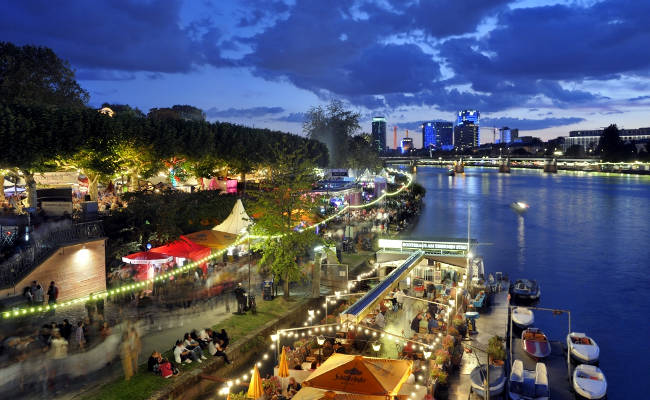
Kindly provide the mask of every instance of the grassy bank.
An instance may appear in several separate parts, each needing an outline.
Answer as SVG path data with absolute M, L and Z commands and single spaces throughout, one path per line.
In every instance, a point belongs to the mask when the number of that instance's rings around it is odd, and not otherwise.
M 104 385 L 97 391 L 84 397 L 84 399 L 92 400 L 127 399 L 132 400 L 147 399 L 156 391 L 172 384 L 176 378 L 164 379 L 147 371 L 146 364 L 140 365 L 138 373 L 127 382 L 122 379 Z M 282 298 L 277 298 L 272 301 L 263 301 L 258 304 L 258 312 L 255 316 L 248 314 L 244 316 L 232 315 L 213 327 L 213 329 L 226 329 L 231 339 L 231 344 L 235 343 L 247 334 L 269 322 L 282 316 L 301 305 L 303 301 L 287 301 Z M 200 368 L 203 364 L 195 363 L 180 365 L 181 374 L 194 369 Z M 170 350 L 162 355 L 168 359 L 173 360 L 173 355 Z

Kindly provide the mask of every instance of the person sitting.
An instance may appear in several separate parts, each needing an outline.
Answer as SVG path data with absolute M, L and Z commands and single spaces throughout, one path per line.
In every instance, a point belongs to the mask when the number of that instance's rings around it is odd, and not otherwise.
M 386 311 L 387 309 L 383 306 L 382 305 L 380 312 L 375 316 L 374 321 L 375 326 L 380 330 L 384 330 L 386 323 L 385 317 Z
M 200 357 L 200 359 L 204 359 L 208 358 L 204 356 L 201 348 L 199 343 L 191 338 L 191 337 L 189 333 L 185 333 L 184 337 L 184 341 L 183 343 L 184 347 L 191 351 L 196 352 L 198 357 Z
M 226 352 L 225 354 L 225 349 L 223 346 L 223 341 L 215 337 L 211 343 L 209 350 L 212 356 L 216 356 L 215 357 L 219 356 L 223 358 L 226 364 L 230 364 L 231 362 L 228 358 Z
M 417 333 L 419 332 L 420 322 L 422 319 L 422 314 L 420 313 L 418 313 L 412 321 L 410 326 L 411 330 L 415 333 Z
M 317 362 L 315 361 L 314 361 L 311 363 L 310 370 L 316 370 L 318 366 Z
M 345 354 L 345 349 L 340 343 L 336 342 L 334 345 L 334 353 Z
M 297 383 L 294 377 L 290 377 L 289 380 L 289 382 L 287 388 L 287 392 L 292 391 L 298 392 L 301 388 L 301 384 Z
M 224 349 L 228 346 L 229 342 L 229 338 L 227 332 L 226 333 L 225 329 L 221 329 L 221 330 L 218 334 L 217 332 L 213 333 L 213 337 L 215 336 L 222 341 L 222 346 Z
M 158 352 L 154 350 L 148 360 L 148 364 L 147 370 L 156 374 L 160 373 L 159 369 L 160 365 L 160 363 L 162 360 L 162 355 Z
M 204 339 L 202 339 L 196 331 L 197 330 L 193 330 L 190 332 L 190 336 L 193 342 L 198 343 L 201 348 L 202 349 L 206 349 L 208 346 L 208 341 Z M 201 330 L 201 332 L 205 332 L 205 330 Z M 203 335 L 206 336 L 208 335 Z
M 183 346 L 183 342 L 177 339 L 173 354 L 174 352 L 174 357 L 176 364 L 180 364 L 184 362 L 190 364 L 193 360 L 201 363 L 201 359 L 197 356 L 195 352 L 189 350 Z

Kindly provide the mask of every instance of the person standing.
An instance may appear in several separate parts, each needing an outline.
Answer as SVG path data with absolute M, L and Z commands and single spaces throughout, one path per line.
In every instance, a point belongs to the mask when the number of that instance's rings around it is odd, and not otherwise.
M 142 347 L 140 336 L 138 332 L 134 326 L 131 326 L 130 330 L 129 347 L 130 345 L 132 368 L 133 372 L 136 373 L 138 369 L 138 365 L 139 355 L 141 351 Z
M 44 291 L 41 285 L 37 284 L 36 288 L 33 294 L 34 296 L 34 303 L 37 305 L 43 305 L 44 301 Z
M 48 304 L 51 305 L 56 304 L 58 298 L 59 292 L 59 290 L 54 281 L 51 281 L 50 285 L 47 292 L 48 298 Z
M 84 322 L 80 321 L 77 323 L 77 327 L 75 331 L 74 338 L 75 344 L 78 350 L 81 351 L 83 350 L 86 342 L 85 336 L 84 334 L 83 323 Z
M 120 344 L 120 350 L 121 358 L 124 374 L 124 380 L 129 381 L 134 374 L 133 363 L 131 359 L 132 353 L 130 347 L 130 330 L 126 329 L 122 336 L 122 340 Z

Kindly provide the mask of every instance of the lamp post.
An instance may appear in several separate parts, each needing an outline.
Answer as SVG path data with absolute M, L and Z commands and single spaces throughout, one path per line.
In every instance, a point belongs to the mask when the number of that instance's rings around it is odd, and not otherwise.
M 319 346 L 319 361 L 322 362 L 322 347 L 325 341 L 325 337 L 321 335 L 316 338 L 316 339 Z
M 378 351 L 379 351 L 381 347 L 381 343 L 378 341 L 376 341 L 372 343 L 372 348 L 375 353 L 375 357 L 379 356 L 378 355 Z

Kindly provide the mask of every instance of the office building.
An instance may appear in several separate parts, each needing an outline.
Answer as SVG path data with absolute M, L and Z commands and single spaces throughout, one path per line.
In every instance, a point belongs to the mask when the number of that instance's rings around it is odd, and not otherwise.
M 574 145 L 581 145 L 585 151 L 590 150 L 594 150 L 597 148 L 600 138 L 603 133 L 604 129 L 598 129 L 596 130 L 590 130 L 570 131 L 569 136 L 564 137 L 563 151 L 565 151 Z M 650 127 L 643 127 L 645 128 L 629 129 L 619 129 L 619 135 L 622 142 L 632 142 L 646 140 L 650 140 Z
M 413 138 L 409 137 L 406 137 L 402 139 L 402 152 L 404 153 L 408 152 L 413 149 Z
M 462 110 L 457 113 L 457 117 L 455 126 L 459 126 L 465 123 L 472 123 L 476 127 L 477 133 L 477 143 L 480 143 L 480 112 L 477 110 Z M 457 145 L 454 143 L 455 147 Z
M 437 147 L 445 150 L 449 150 L 453 149 L 453 123 L 445 121 L 437 121 L 433 123 L 436 137 L 436 143 Z
M 422 125 L 423 148 L 427 149 L 432 148 L 438 148 L 438 142 L 436 136 L 436 131 L 433 122 L 427 122 Z
M 475 147 L 479 146 L 479 127 L 472 122 L 468 121 L 465 121 L 460 124 L 454 127 L 454 148 L 461 149 Z
M 382 152 L 386 150 L 386 119 L 383 117 L 373 117 L 372 124 L 372 141 L 374 149 L 378 152 Z
M 508 127 L 503 127 L 498 130 L 498 136 L 495 143 L 509 144 L 515 141 L 518 137 L 518 129 L 511 129 Z

